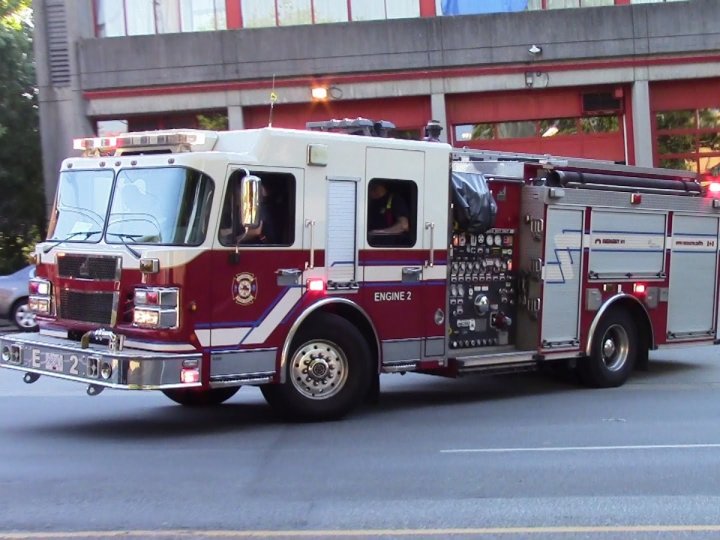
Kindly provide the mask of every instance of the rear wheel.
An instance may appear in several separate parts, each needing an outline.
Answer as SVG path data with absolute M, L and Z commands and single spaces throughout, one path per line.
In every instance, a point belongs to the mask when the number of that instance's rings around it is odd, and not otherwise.
M 601 388 L 606 387 L 616 387 L 625 383 L 633 369 L 638 355 L 638 335 L 635 323 L 627 312 L 620 310 L 613 310 L 606 314 L 601 320 L 594 333 L 591 353 L 590 357 L 579 361 L 578 366 L 580 376 L 583 383 L 589 386 Z
M 34 331 L 38 329 L 35 314 L 29 307 L 27 298 L 25 298 L 17 301 L 13 307 L 12 312 L 12 320 L 16 326 L 22 330 L 30 331 Z
M 237 393 L 240 387 L 230 387 L 228 388 L 202 389 L 203 388 L 171 389 L 161 391 L 171 400 L 184 406 L 193 407 L 205 407 L 218 405 L 228 400 Z
M 360 333 L 350 322 L 334 314 L 321 313 L 304 325 L 294 340 L 285 368 L 285 383 L 261 386 L 261 390 L 268 403 L 285 418 L 297 421 L 320 421 L 337 419 L 345 415 L 362 402 L 369 390 L 373 373 L 370 353 L 367 343 Z

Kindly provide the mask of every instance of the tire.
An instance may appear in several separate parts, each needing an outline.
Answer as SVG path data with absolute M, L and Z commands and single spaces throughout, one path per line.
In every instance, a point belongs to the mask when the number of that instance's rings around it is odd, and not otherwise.
M 229 399 L 237 393 L 240 387 L 230 387 L 226 388 L 205 389 L 199 388 L 176 389 L 162 390 L 163 394 L 173 401 L 181 405 L 189 407 L 207 407 L 219 405 Z
M 20 329 L 26 331 L 38 331 L 38 325 L 36 321 L 35 314 L 29 309 L 28 300 L 26 297 L 17 301 L 13 306 L 11 314 L 11 321 Z
M 370 389 L 373 373 L 370 350 L 366 341 L 360 333 L 350 322 L 339 316 L 323 312 L 305 323 L 293 341 L 286 364 L 285 383 L 260 386 L 266 400 L 283 418 L 293 421 L 323 421 L 339 419 L 363 402 Z
M 586 385 L 597 388 L 607 388 L 620 386 L 626 382 L 634 368 L 638 355 L 638 334 L 636 326 L 629 314 L 622 310 L 612 310 L 602 318 L 594 333 L 590 358 L 578 360 L 578 368 L 581 381 Z

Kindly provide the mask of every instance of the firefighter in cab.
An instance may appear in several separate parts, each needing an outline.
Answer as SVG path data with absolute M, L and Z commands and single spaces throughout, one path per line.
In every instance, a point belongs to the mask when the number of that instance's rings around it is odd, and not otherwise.
M 425 127 L 425 135 L 422 141 L 436 142 L 440 142 L 440 135 L 443 129 L 438 120 L 430 120 Z
M 370 183 L 369 190 L 368 213 L 368 232 L 371 239 L 371 245 L 404 245 L 409 239 L 409 209 L 407 203 L 401 195 L 392 191 L 386 182 L 379 180 L 374 180 Z

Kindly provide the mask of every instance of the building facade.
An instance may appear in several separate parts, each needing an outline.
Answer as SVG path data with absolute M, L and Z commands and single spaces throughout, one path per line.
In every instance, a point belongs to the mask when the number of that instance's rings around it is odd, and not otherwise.
M 457 146 L 597 158 L 638 165 L 663 166 L 720 175 L 720 28 L 717 24 L 720 0 L 639 1 L 633 0 L 274 0 L 35 0 L 36 53 L 47 195 L 52 200 L 59 161 L 72 153 L 72 138 L 140 130 L 180 127 L 254 128 L 264 126 L 303 128 L 308 121 L 359 116 L 392 121 L 397 127 L 394 136 L 420 138 L 423 127 L 431 117 L 445 126 L 441 138 Z M 323 99 L 313 99 L 312 90 L 322 90 Z

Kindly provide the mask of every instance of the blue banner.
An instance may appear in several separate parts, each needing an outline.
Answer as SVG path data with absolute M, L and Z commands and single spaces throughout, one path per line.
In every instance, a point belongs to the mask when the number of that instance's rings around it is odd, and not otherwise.
M 526 11 L 528 0 L 442 0 L 442 15 L 457 15 L 480 14 L 504 12 L 513 12 Z

